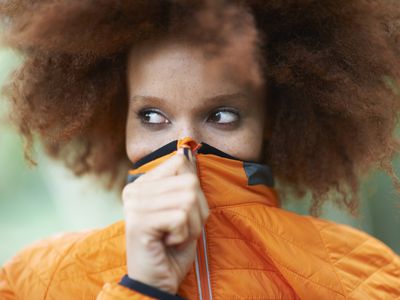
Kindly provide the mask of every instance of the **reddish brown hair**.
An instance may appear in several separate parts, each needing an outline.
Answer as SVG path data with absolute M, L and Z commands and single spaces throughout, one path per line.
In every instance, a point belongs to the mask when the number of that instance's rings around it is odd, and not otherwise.
M 316 212 L 332 190 L 339 192 L 335 200 L 352 210 L 356 207 L 360 176 L 374 166 L 379 166 L 388 172 L 400 190 L 391 162 L 399 147 L 399 143 L 393 135 L 400 107 L 398 84 L 400 80 L 400 5 L 394 0 L 326 0 L 249 0 L 235 2 L 252 15 L 260 38 L 258 46 L 268 90 L 268 117 L 271 122 L 272 136 L 266 147 L 266 163 L 272 167 L 275 177 L 285 189 L 301 195 L 310 189 L 313 197 L 313 211 Z M 184 28 L 201 43 L 213 41 L 218 42 L 224 38 L 216 33 L 221 26 L 191 22 L 201 9 L 207 8 L 216 19 L 224 20 L 227 1 L 207 1 L 216 5 L 205 4 L 201 1 L 148 1 L 76 0 L 52 1 L 5 0 L 0 3 L 0 13 L 5 29 L 2 43 L 20 51 L 25 60 L 21 67 L 14 72 L 3 91 L 12 102 L 11 117 L 26 140 L 28 157 L 33 138 L 36 133 L 50 156 L 63 160 L 77 175 L 86 173 L 109 174 L 112 182 L 123 184 L 124 172 L 129 164 L 125 151 L 125 126 L 127 110 L 126 62 L 128 50 L 144 40 L 161 38 L 167 33 L 182 34 Z

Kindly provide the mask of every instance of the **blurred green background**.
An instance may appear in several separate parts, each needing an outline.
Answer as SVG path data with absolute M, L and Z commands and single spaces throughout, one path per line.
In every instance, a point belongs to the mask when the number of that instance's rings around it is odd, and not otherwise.
M 7 121 L 6 117 L 8 109 L 6 100 L 0 98 L 0 265 L 22 248 L 36 240 L 61 232 L 81 230 L 105 226 L 122 218 L 122 212 L 118 193 L 112 193 L 101 190 L 90 177 L 76 178 L 58 162 L 52 161 L 43 154 L 37 144 L 36 158 L 39 165 L 35 168 L 29 168 L 23 158 L 23 145 L 21 139 Z M 329 219 L 356 227 L 368 232 L 384 242 L 400 254 L 400 216 L 399 197 L 395 193 L 389 177 L 381 172 L 375 172 L 364 181 L 361 191 L 362 198 L 361 215 L 356 219 L 330 205 L 324 207 L 325 212 L 321 217 Z M 11 70 L 17 67 L 20 62 L 17 55 L 9 50 L 0 50 L 0 86 L 4 83 Z M 308 214 L 308 201 L 286 201 L 284 207 L 302 214 Z M 400 171 L 400 161 L 395 160 L 396 170 Z

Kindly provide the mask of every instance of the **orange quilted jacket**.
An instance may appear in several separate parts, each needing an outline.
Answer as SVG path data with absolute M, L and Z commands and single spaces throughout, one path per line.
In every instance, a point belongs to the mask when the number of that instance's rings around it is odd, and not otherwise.
M 198 145 L 190 139 L 183 139 L 166 145 L 137 162 L 128 177 L 131 181 L 174 154 L 178 147 L 191 147 L 195 152 L 200 182 L 209 204 L 210 214 L 199 241 L 193 266 L 179 288 L 178 295 L 187 299 L 323 299 L 400 299 L 400 258 L 385 245 L 367 234 L 346 226 L 307 216 L 302 216 L 280 209 L 277 195 L 272 187 L 273 179 L 268 166 L 238 160 L 204 143 Z M 0 299 L 30 299 L 99 299 L 103 300 L 146 299 L 151 297 L 121 285 L 119 282 L 126 272 L 124 224 L 122 221 L 103 229 L 80 233 L 73 233 L 57 236 L 35 244 L 24 250 L 3 266 L 0 273 Z

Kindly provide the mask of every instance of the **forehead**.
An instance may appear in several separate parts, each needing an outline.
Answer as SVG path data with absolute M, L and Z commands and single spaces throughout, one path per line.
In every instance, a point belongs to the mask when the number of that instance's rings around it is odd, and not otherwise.
M 174 96 L 170 94 L 180 94 L 180 96 L 193 96 L 197 94 L 203 95 L 209 93 L 231 93 L 240 89 L 240 85 L 229 77 L 225 70 L 227 69 L 221 61 L 215 59 L 211 60 L 205 57 L 204 53 L 199 49 L 183 43 L 170 43 L 151 45 L 145 45 L 131 51 L 129 58 L 128 69 L 128 81 L 130 93 L 144 95 L 157 93 L 161 93 L 155 96 L 163 97 L 162 93 L 168 93 L 168 96 Z
M 193 96 L 190 92 L 199 93 L 205 96 L 214 96 L 206 94 L 243 92 L 258 95 L 265 90 L 265 83 L 259 61 L 252 47 L 238 41 L 220 49 L 217 54 L 210 56 L 206 51 L 206 47 L 195 46 L 189 42 L 168 37 L 157 41 L 150 41 L 134 47 L 129 53 L 127 79 L 130 94 L 135 93 L 144 93 L 162 91 L 170 93 L 184 93 L 180 96 Z

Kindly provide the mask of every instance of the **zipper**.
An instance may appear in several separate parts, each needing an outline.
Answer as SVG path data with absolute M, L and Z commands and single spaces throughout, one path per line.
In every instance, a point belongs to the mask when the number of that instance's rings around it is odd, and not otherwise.
M 212 300 L 212 293 L 210 280 L 210 276 L 208 264 L 206 236 L 205 225 L 204 227 L 203 225 L 201 234 L 197 244 L 195 260 L 195 267 L 197 282 L 199 298 L 201 300 Z M 188 144 L 184 144 L 181 146 L 184 150 L 184 154 L 190 161 L 194 162 L 195 167 L 198 175 L 197 160 L 194 158 L 202 144 L 201 143 L 196 145 L 193 149 Z
M 205 227 L 202 228 L 202 233 L 200 237 L 197 245 L 195 261 L 195 266 L 197 282 L 198 287 L 199 299 L 202 300 L 212 300 L 212 293 L 210 281 L 210 275 L 208 266 L 207 249 L 206 238 L 206 234 Z

